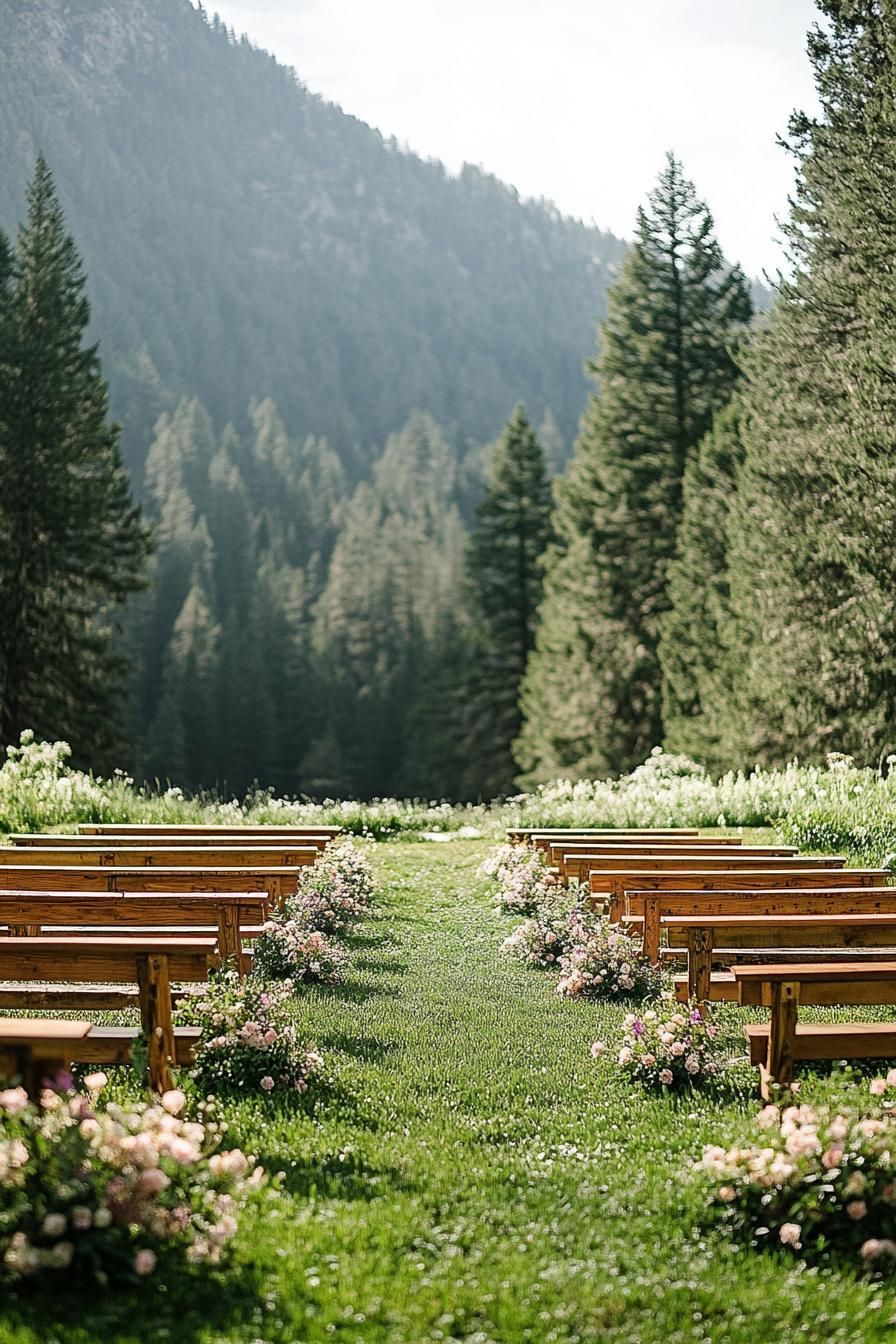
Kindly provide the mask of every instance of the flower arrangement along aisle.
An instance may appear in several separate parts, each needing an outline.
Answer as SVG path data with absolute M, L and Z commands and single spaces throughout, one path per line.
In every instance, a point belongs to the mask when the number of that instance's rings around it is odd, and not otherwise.
M 591 922 L 581 922 L 573 944 L 559 961 L 560 978 L 556 992 L 567 997 L 587 997 L 605 1000 L 630 999 L 638 1001 L 658 995 L 662 984 L 661 971 L 642 953 L 640 941 L 609 922 L 605 917 L 597 917 Z
M 806 1261 L 821 1261 L 833 1254 L 843 1254 L 872 1269 L 891 1269 L 896 1261 L 896 1073 L 893 1069 L 885 1079 L 873 1079 L 867 1092 L 836 1107 L 766 1106 L 755 1119 L 756 1132 L 748 1142 L 729 1148 L 706 1146 L 696 1171 L 711 1184 L 710 1206 L 720 1212 L 735 1236 L 757 1247 L 779 1247 Z
M 330 846 L 312 867 L 300 871 L 296 893 L 287 900 L 281 913 L 283 921 L 293 923 L 308 931 L 329 935 L 343 935 L 357 931 L 373 903 L 374 891 L 372 871 L 367 857 L 355 844 L 341 842 Z
M 181 1119 L 186 1097 L 179 1090 L 166 1093 L 157 1104 L 99 1105 L 99 1094 L 107 1079 L 99 1073 L 86 1078 L 89 1096 L 43 1092 L 40 1106 L 31 1103 L 21 1087 L 0 1092 L 0 1272 L 13 1279 L 66 1271 L 102 1284 L 150 1275 L 163 1263 L 219 1263 L 237 1230 L 239 1211 L 264 1181 L 264 1174 L 239 1150 L 215 1151 L 220 1137 L 212 1124 Z
M 623 1023 L 625 1034 L 617 1059 L 618 1065 L 640 1082 L 659 1091 L 681 1091 L 698 1085 L 718 1072 L 719 1064 L 715 1057 L 717 1029 L 695 1002 L 665 1017 L 652 1008 L 640 1015 L 628 1014 Z
M 202 1034 L 195 1050 L 192 1078 L 201 1091 L 213 1094 L 246 1092 L 306 1092 L 310 1081 L 323 1067 L 321 1055 L 301 1043 L 289 1011 L 290 989 L 284 984 L 264 984 L 256 975 L 241 979 L 234 971 L 227 971 L 212 975 L 202 995 L 184 999 L 177 1011 L 178 1023 L 199 1026 Z
M 498 907 L 510 913 L 533 914 L 540 908 L 551 904 L 560 889 L 559 879 L 547 868 L 542 851 L 516 845 L 503 844 L 496 847 L 480 866 L 479 873 L 481 877 L 493 878 L 498 884 Z
M 322 933 L 306 927 L 289 917 L 284 910 L 267 921 L 255 943 L 254 954 L 255 973 L 265 981 L 286 982 L 292 985 L 336 982 L 344 978 L 348 965 L 348 954 L 345 948 Z
M 538 907 L 534 913 L 515 928 L 502 943 L 501 950 L 524 961 L 528 965 L 546 969 L 555 969 L 560 959 L 572 946 L 577 936 L 579 928 L 576 911 L 557 899 Z

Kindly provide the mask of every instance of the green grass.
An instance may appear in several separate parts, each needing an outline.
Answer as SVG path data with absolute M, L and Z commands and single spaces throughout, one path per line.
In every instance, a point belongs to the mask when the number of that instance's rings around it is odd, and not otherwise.
M 499 956 L 498 947 L 511 922 L 497 917 L 475 871 L 487 847 L 481 840 L 382 845 L 375 853 L 383 887 L 379 912 L 355 948 L 353 975 L 344 987 L 307 993 L 297 1008 L 304 1029 L 327 1054 L 329 1081 L 312 1103 L 281 1108 L 256 1100 L 228 1108 L 233 1134 L 284 1176 L 283 1193 L 243 1223 L 233 1268 L 215 1278 L 187 1272 L 118 1298 L 92 1290 L 61 1296 L 30 1288 L 0 1303 L 1 1344 L 115 1344 L 169 1341 L 173 1344 L 289 1344 L 333 1340 L 383 1344 L 615 1341 L 626 1344 L 892 1340 L 896 1326 L 896 1294 L 845 1269 L 806 1273 L 782 1257 L 736 1250 L 717 1232 L 703 1228 L 703 1197 L 686 1173 L 703 1143 L 736 1136 L 755 1107 L 750 1071 L 737 1065 L 719 1093 L 680 1101 L 649 1098 L 588 1056 L 593 1038 L 617 1041 L 623 1009 L 558 1000 L 547 978 Z M 732 1054 L 740 1050 L 736 1011 L 728 1010 Z M 805 1081 L 814 1094 L 836 1085 L 822 1078 Z

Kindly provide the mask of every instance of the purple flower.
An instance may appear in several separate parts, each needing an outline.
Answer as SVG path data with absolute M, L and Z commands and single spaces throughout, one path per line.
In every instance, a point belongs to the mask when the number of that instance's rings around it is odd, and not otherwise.
M 691 1011 L 689 1020 L 695 1023 L 703 1021 L 703 1017 L 701 1012 L 697 1007 Z
M 644 1025 L 640 1020 L 636 1020 L 632 1025 L 631 1030 L 632 1034 L 639 1037 L 644 1035 L 645 1029 Z

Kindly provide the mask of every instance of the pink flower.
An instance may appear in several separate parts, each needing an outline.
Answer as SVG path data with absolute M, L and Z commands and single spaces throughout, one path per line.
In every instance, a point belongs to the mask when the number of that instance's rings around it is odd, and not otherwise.
M 846 1207 L 846 1211 L 850 1218 L 856 1221 L 861 1220 L 867 1213 L 867 1204 L 861 1200 L 855 1200 L 849 1202 Z
M 183 1109 L 186 1103 L 186 1095 L 179 1089 L 172 1089 L 165 1092 L 161 1097 L 161 1105 L 171 1115 L 178 1115 Z
M 631 1063 L 633 1058 L 631 1049 L 625 1046 L 620 1049 L 618 1056 L 618 1063 L 622 1066 L 627 1066 Z
M 275 1087 L 274 1079 L 269 1075 L 265 1075 L 260 1081 L 260 1087 L 269 1093 Z
M 156 1254 L 150 1249 L 144 1248 L 137 1252 L 134 1262 L 134 1269 L 137 1274 L 141 1276 L 146 1276 L 152 1274 L 156 1266 L 157 1260 Z
M 782 1225 L 779 1231 L 779 1236 L 780 1242 L 784 1245 L 791 1246 L 795 1249 L 801 1249 L 801 1228 L 799 1224 L 794 1222 L 789 1222 Z
M 14 1116 L 21 1112 L 28 1105 L 28 1097 L 24 1088 L 18 1087 L 0 1091 L 0 1108 L 9 1115 Z
M 108 1080 L 107 1075 L 103 1072 L 95 1072 L 84 1077 L 83 1081 L 86 1088 L 89 1092 L 100 1092 L 107 1084 Z
M 597 1059 L 604 1053 L 605 1045 L 603 1041 L 595 1040 L 591 1046 L 591 1054 L 592 1058 Z
M 664 1086 L 668 1086 L 672 1084 L 673 1080 L 673 1075 L 670 1069 L 664 1068 L 659 1072 L 659 1081 Z
M 736 1192 L 732 1186 L 727 1185 L 721 1187 L 718 1192 L 718 1197 L 722 1202 L 729 1203 L 733 1201 L 736 1197 Z
M 887 1091 L 887 1081 L 883 1078 L 875 1078 L 870 1082 L 869 1089 L 872 1096 L 881 1096 Z

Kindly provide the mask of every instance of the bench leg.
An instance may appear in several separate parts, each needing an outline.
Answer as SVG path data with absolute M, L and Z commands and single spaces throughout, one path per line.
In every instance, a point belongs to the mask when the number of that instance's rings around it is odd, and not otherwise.
M 221 906 L 218 910 L 218 952 L 222 965 L 230 960 L 239 974 L 243 974 L 244 970 L 238 911 L 234 906 Z
M 644 908 L 643 939 L 643 953 L 655 964 L 660 960 L 660 936 L 661 932 L 660 923 L 659 906 L 657 902 L 647 899 Z
M 175 1053 L 168 957 L 160 954 L 138 956 L 138 982 L 142 1027 L 148 1043 L 150 1088 L 157 1093 L 170 1090 L 172 1085 L 170 1066 Z
M 687 943 L 688 965 L 688 985 L 689 997 L 703 1003 L 709 1002 L 711 993 L 712 941 L 707 930 L 689 931 Z
M 763 1099 L 772 1100 L 772 1091 L 777 1083 L 778 1088 L 787 1089 L 793 1081 L 794 1063 L 793 1055 L 799 1003 L 799 982 L 783 982 L 772 986 L 771 1016 L 767 1068 L 761 1078 L 761 1088 Z

